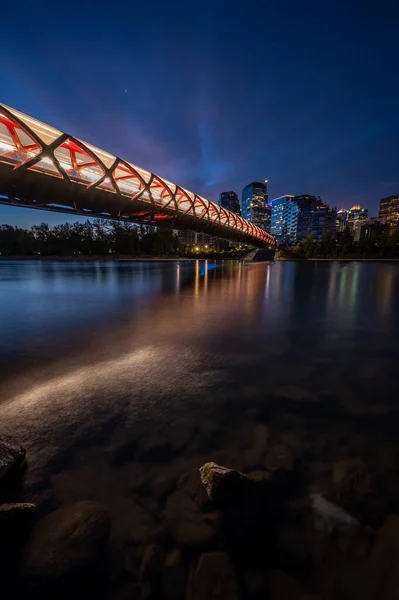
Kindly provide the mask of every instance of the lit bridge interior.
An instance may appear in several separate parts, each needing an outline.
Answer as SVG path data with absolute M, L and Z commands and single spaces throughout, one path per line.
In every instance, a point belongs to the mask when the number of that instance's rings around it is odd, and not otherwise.
M 274 247 L 277 243 L 272 236 L 250 222 L 212 202 L 158 176 L 9 107 L 0 103 L 0 203 L 4 204 L 161 226 L 166 226 L 176 229 L 187 229 L 263 248 Z

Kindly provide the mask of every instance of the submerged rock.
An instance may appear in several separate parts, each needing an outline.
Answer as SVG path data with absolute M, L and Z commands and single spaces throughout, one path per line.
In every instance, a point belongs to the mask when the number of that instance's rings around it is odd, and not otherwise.
M 193 438 L 196 432 L 196 426 L 191 422 L 181 422 L 170 425 L 163 430 L 163 434 L 167 437 L 170 443 L 171 452 L 176 453 L 182 451 Z
M 160 576 L 163 559 L 163 553 L 161 548 L 159 544 L 152 543 L 147 546 L 144 550 L 140 567 L 140 578 L 143 582 L 148 580 L 153 581 Z
M 331 495 L 335 501 L 357 517 L 361 521 L 374 526 L 380 524 L 383 518 L 388 511 L 388 502 L 386 498 L 376 492 L 373 487 L 372 477 L 363 461 L 357 458 L 355 459 L 345 460 L 334 463 L 333 468 L 333 483 Z
M 205 547 L 216 537 L 220 528 L 220 514 L 214 510 L 203 510 L 199 504 L 191 497 L 187 489 L 182 489 L 177 491 L 168 498 L 166 505 L 164 517 L 165 526 L 168 531 L 180 546 L 197 547 Z
M 368 573 L 369 579 L 367 587 L 368 596 L 366 593 L 367 600 L 397 600 L 399 587 L 399 516 L 395 515 L 389 515 L 385 520 L 379 532 L 368 563 Z
M 288 447 L 282 444 L 279 444 L 272 447 L 267 453 L 265 461 L 265 465 L 268 470 L 273 471 L 282 470 L 291 471 L 293 467 L 293 458 L 292 453 Z
M 150 489 L 153 494 L 159 501 L 163 501 L 176 487 L 176 477 L 173 475 L 171 475 L 166 472 L 150 481 Z
M 333 483 L 336 488 L 337 495 L 345 496 L 346 494 L 356 492 L 365 494 L 372 490 L 372 478 L 365 465 L 361 459 L 356 458 L 353 459 L 338 461 L 333 464 Z
M 56 583 L 69 582 L 75 578 L 85 577 L 91 569 L 95 568 L 104 551 L 110 532 L 110 520 L 107 512 L 103 506 L 95 502 L 89 501 L 80 501 L 57 510 L 42 518 L 38 523 L 27 545 L 24 566 L 24 575 L 27 581 L 34 584 L 51 585 Z
M 14 504 L 6 504 L 0 505 L 0 562 L 2 574 L 2 581 L 4 587 L 5 580 L 14 576 L 23 548 L 34 524 L 35 514 L 35 505 L 26 503 L 16 503 Z
M 7 438 L 0 437 L 0 481 L 5 477 L 20 470 L 24 467 L 25 463 L 26 451 L 22 446 Z
M 299 582 L 292 576 L 282 571 L 276 570 L 271 570 L 269 573 L 269 596 L 270 600 L 300 600 L 302 593 L 302 588 Z
M 276 514 L 276 498 L 274 492 L 264 479 L 249 478 L 244 474 L 213 463 L 207 463 L 200 468 L 201 480 L 209 498 L 220 511 L 223 535 L 230 549 L 240 554 L 243 560 L 249 559 L 251 554 L 258 554 L 266 552 L 268 547 L 268 534 L 273 525 Z
M 217 503 L 231 502 L 233 496 L 248 490 L 251 483 L 246 475 L 238 471 L 226 468 L 213 462 L 209 462 L 204 464 L 200 469 L 201 481 L 205 489 L 209 499 Z
M 4 504 L 0 505 L 0 528 L 2 540 L 12 538 L 23 538 L 27 536 L 33 524 L 35 513 L 35 505 L 31 503 L 13 503 L 9 504 Z
M 283 397 L 295 402 L 298 402 L 304 400 L 315 400 L 313 393 L 309 392 L 309 391 L 297 386 L 290 384 L 280 388 L 277 393 Z
M 330 502 L 319 494 L 313 494 L 312 499 L 315 516 L 315 524 L 318 531 L 323 531 L 328 534 L 333 534 L 341 551 L 353 556 L 362 557 L 367 555 L 370 549 L 373 537 L 373 530 L 369 527 L 362 525 L 356 518 L 340 507 Z
M 162 577 L 162 598 L 165 600 L 184 600 L 186 595 L 186 590 L 188 574 L 186 567 L 180 551 L 174 550 L 168 554 L 163 566 Z
M 268 442 L 269 434 L 268 427 L 262 423 L 258 423 L 254 429 L 253 435 L 252 444 L 251 448 L 246 451 L 245 457 L 245 461 L 248 467 L 252 469 L 258 467 L 261 463 L 262 458 L 266 452 Z
M 237 600 L 238 596 L 238 588 L 235 574 L 231 563 L 227 553 L 223 552 L 212 552 L 201 554 L 197 566 L 192 584 L 192 588 L 188 590 L 188 596 L 189 600 Z
M 325 529 L 329 533 L 336 529 L 354 527 L 358 527 L 360 524 L 358 520 L 340 507 L 328 501 L 320 494 L 312 494 L 311 496 L 313 508 L 316 516 L 319 520 L 320 525 L 324 525 Z
M 151 461 L 159 462 L 164 461 L 168 458 L 170 449 L 170 440 L 161 432 L 157 432 L 152 435 L 145 435 L 139 440 L 137 452 L 137 457 L 140 462 L 153 462 Z

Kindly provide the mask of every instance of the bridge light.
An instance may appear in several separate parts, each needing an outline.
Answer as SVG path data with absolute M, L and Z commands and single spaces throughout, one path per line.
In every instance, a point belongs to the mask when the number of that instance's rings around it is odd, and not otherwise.
M 15 146 L 13 146 L 7 143 L 1 142 L 0 143 L 0 150 L 3 150 L 7 152 L 9 151 L 13 151 L 15 150 Z

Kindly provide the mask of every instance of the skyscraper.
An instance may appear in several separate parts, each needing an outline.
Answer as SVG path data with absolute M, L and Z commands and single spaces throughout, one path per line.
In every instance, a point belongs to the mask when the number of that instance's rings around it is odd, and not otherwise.
M 253 182 L 249 184 L 242 190 L 241 209 L 242 217 L 266 231 L 267 231 L 268 222 L 267 208 L 268 202 L 267 179 L 263 182 Z
M 387 225 L 390 232 L 392 232 L 399 228 L 399 195 L 395 195 L 385 198 L 381 199 L 380 202 L 379 217 L 381 221 Z
M 295 242 L 302 241 L 312 235 L 312 224 L 313 217 L 312 212 L 321 201 L 316 197 L 312 195 L 301 195 L 294 197 L 294 201 L 298 206 L 297 229 Z
M 239 215 L 241 215 L 241 210 L 239 201 L 238 196 L 235 191 L 228 191 L 226 192 L 222 192 L 219 197 L 219 205 L 226 209 Z
M 334 240 L 336 235 L 336 209 L 330 209 L 326 204 L 322 203 L 317 205 L 312 211 L 312 217 L 311 236 L 315 241 L 319 243 L 323 241 L 323 236 L 328 231 L 331 235 L 331 239 Z
M 354 205 L 348 212 L 348 225 L 352 232 L 353 232 L 353 236 L 355 241 L 359 241 L 360 237 L 360 228 L 363 223 L 367 220 L 368 216 L 368 209 L 363 208 L 359 205 Z
M 271 233 L 277 240 L 278 244 L 287 245 L 295 243 L 297 220 L 298 206 L 293 200 L 294 196 L 290 195 L 286 195 L 272 200 L 271 225 Z
M 324 231 L 329 231 L 334 239 L 335 237 L 335 230 L 336 212 L 323 203 L 321 198 L 309 195 L 296 196 L 286 195 L 272 201 L 271 233 L 277 240 L 279 244 L 291 245 L 304 240 L 309 236 L 318 242 L 322 242 Z
M 343 233 L 348 225 L 348 210 L 343 208 L 341 208 L 341 209 L 337 211 L 336 218 L 336 232 L 339 233 Z

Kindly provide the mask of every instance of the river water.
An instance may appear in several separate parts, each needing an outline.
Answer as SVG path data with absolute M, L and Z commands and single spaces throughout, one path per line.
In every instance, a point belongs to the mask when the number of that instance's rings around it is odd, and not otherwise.
M 322 490 L 331 477 L 331 466 L 337 459 L 361 457 L 374 474 L 397 471 L 399 445 L 397 441 L 399 332 L 399 262 L 283 262 L 252 264 L 207 261 L 153 262 L 98 262 L 0 261 L 0 433 L 14 436 L 27 450 L 29 468 L 25 477 L 23 496 L 51 505 L 91 497 L 105 503 L 113 518 L 116 539 L 130 526 L 125 521 L 118 526 L 118 519 L 137 499 L 144 479 L 156 480 L 166 471 L 175 476 L 210 459 L 243 469 L 242 456 L 256 422 L 267 422 L 271 444 L 284 442 L 309 471 L 310 487 Z M 147 437 L 149 450 L 144 462 L 135 460 L 135 440 Z M 175 451 L 155 452 L 171 429 Z M 186 432 L 186 439 L 176 440 L 175 432 Z

